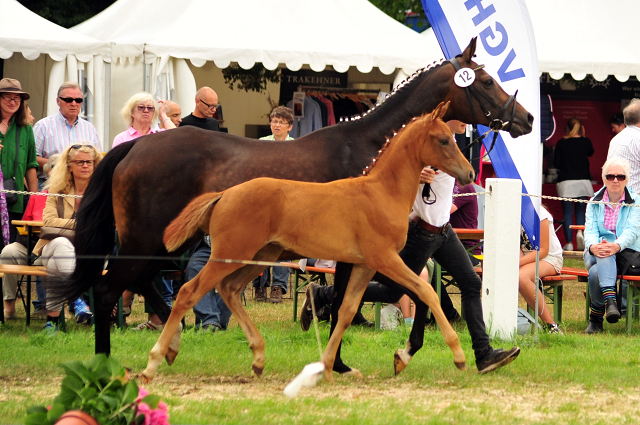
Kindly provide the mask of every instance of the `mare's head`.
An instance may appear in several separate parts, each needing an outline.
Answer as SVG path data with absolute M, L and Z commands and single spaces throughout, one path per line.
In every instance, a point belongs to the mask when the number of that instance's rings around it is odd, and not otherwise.
M 456 70 L 452 64 L 445 63 L 444 67 L 450 75 L 449 83 L 450 89 L 445 99 L 452 103 L 444 120 L 455 119 L 468 123 L 476 123 L 491 127 L 491 122 L 496 119 L 503 121 L 506 125 L 502 129 L 509 132 L 514 138 L 531 132 L 534 117 L 514 99 L 510 99 L 509 95 L 504 91 L 497 81 L 472 59 L 475 53 L 477 38 L 474 37 L 463 53 L 455 58 L 463 73 L 475 73 L 475 80 L 467 89 L 457 85 L 453 78 L 464 79 L 469 75 L 456 76 Z M 490 117 L 486 115 L 490 112 Z
M 451 130 L 443 120 L 444 117 L 449 107 L 449 102 L 445 103 L 441 102 L 432 113 L 426 115 L 411 123 L 407 127 L 415 125 L 417 128 L 420 140 L 419 145 L 420 158 L 424 166 L 429 165 L 438 169 L 456 178 L 460 185 L 466 185 L 474 181 L 475 173 L 473 168 L 460 150 L 454 138 Z M 412 135 L 417 132 L 411 132 Z

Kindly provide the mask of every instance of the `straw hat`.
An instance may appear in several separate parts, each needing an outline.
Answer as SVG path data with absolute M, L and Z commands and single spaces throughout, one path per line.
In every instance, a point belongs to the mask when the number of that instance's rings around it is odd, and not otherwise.
M 22 100 L 28 100 L 31 96 L 26 92 L 22 90 L 20 82 L 18 80 L 10 78 L 3 78 L 0 82 L 0 93 L 10 93 L 21 94 Z

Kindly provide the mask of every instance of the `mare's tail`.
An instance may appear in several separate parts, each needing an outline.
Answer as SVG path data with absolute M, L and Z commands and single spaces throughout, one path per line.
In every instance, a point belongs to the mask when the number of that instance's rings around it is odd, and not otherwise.
M 98 165 L 95 170 L 83 197 L 76 219 L 76 229 L 74 241 L 77 259 L 74 273 L 67 279 L 56 279 L 55 284 L 47 285 L 47 300 L 56 305 L 63 302 L 72 302 L 98 282 L 103 270 L 106 256 L 112 253 L 116 242 L 115 225 L 112 198 L 112 181 L 115 169 L 130 151 L 136 141 L 115 147 L 110 151 Z M 91 256 L 96 258 L 86 258 Z
M 163 241 L 168 252 L 172 252 L 176 250 L 181 246 L 202 227 L 208 230 L 208 224 L 213 208 L 223 195 L 223 191 L 219 193 L 206 193 L 196 198 L 185 207 L 178 217 L 173 220 L 165 230 Z

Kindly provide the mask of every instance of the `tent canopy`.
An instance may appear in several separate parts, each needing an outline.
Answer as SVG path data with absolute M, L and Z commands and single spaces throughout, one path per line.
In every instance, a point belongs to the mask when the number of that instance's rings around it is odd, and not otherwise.
M 11 57 L 14 52 L 20 52 L 27 60 L 36 60 L 42 53 L 47 54 L 56 61 L 62 61 L 72 54 L 81 62 L 88 62 L 97 54 L 109 59 L 110 54 L 110 43 L 87 36 L 80 35 L 55 24 L 30 11 L 15 0 L 0 0 L 0 9 L 4 18 L 0 27 L 0 58 L 7 59 Z
M 609 75 L 615 75 L 618 80 L 625 81 L 631 76 L 640 76 L 640 54 L 635 33 L 637 26 L 637 0 L 618 0 L 614 2 L 605 2 L 597 0 L 526 0 L 535 34 L 540 71 L 550 73 L 553 78 L 561 78 L 564 73 L 571 73 L 576 80 L 583 80 L 587 74 L 592 74 L 596 80 L 603 81 Z
M 366 0 L 246 0 L 240 3 L 221 0 L 119 0 L 101 13 L 71 29 L 101 40 L 124 44 L 144 45 L 144 62 L 151 63 L 158 57 L 171 57 L 188 59 L 196 66 L 203 66 L 205 62 L 212 61 L 220 68 L 226 68 L 234 61 L 247 70 L 260 61 L 267 69 L 275 69 L 282 63 L 292 70 L 297 70 L 306 64 L 318 72 L 330 65 L 339 72 L 345 72 L 352 65 L 365 74 L 377 66 L 384 74 L 390 74 L 398 68 L 414 70 L 442 57 L 440 51 L 429 51 L 425 38 L 389 17 Z M 120 53 L 116 48 L 112 55 L 130 57 L 131 51 Z

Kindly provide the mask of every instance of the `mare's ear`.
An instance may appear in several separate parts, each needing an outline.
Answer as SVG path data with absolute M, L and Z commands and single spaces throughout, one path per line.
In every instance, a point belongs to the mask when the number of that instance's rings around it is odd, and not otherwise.
M 432 114 L 432 119 L 434 120 L 443 118 L 449 106 L 450 102 L 450 101 L 445 102 L 447 103 L 441 102 L 439 103 L 434 110 Z
M 464 50 L 463 55 L 463 59 L 465 63 L 471 63 L 471 62 L 476 50 L 477 37 L 473 37 L 470 42 L 466 49 Z

